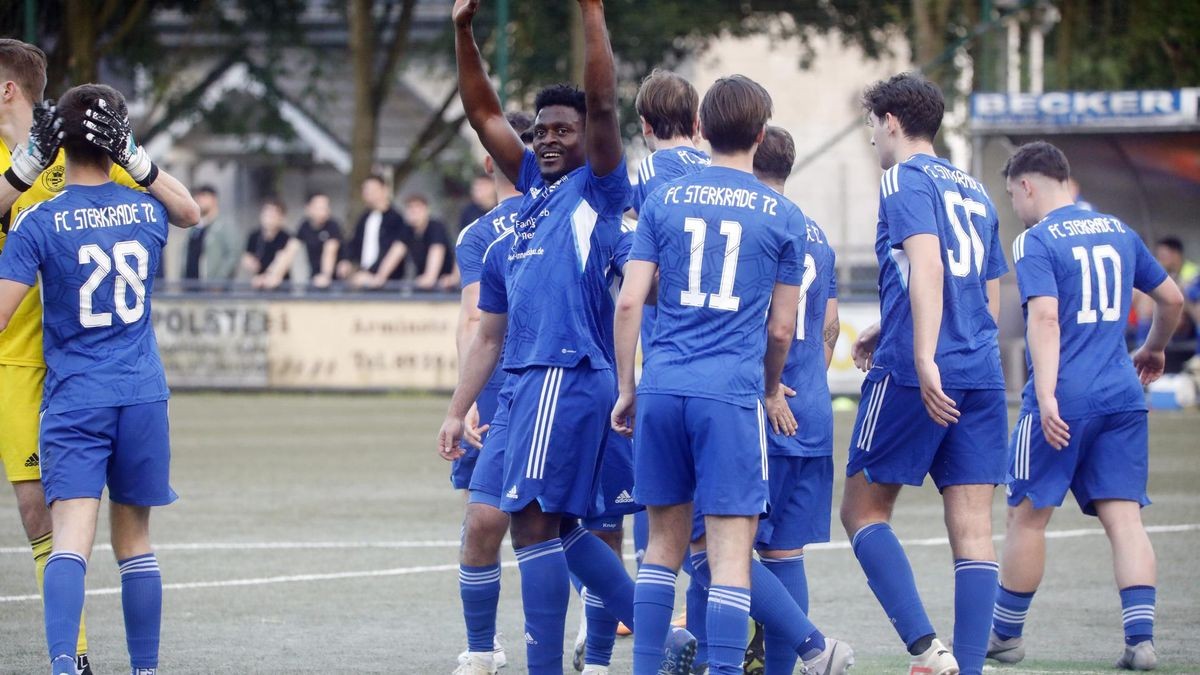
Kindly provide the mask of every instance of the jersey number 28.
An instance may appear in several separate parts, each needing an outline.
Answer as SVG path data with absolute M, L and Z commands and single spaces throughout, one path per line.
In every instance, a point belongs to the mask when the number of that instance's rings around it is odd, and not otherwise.
M 87 244 L 78 250 L 78 264 L 95 264 L 96 268 L 79 290 L 81 325 L 86 328 L 107 327 L 113 324 L 112 312 L 93 312 L 95 292 L 115 266 L 117 275 L 113 285 L 114 295 L 114 309 L 124 323 L 131 324 L 141 319 L 145 311 L 145 282 L 149 273 L 149 253 L 140 242 L 133 240 L 115 243 L 111 256 L 96 244 Z M 132 306 L 128 303 L 127 292 L 132 288 L 134 299 Z M 130 257 L 134 264 L 130 265 Z

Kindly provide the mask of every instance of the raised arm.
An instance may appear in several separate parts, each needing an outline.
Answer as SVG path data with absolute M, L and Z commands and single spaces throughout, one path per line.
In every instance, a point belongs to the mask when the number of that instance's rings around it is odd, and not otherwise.
M 586 135 L 588 159 L 594 173 L 598 176 L 606 176 L 621 166 L 624 154 L 618 118 L 615 65 L 604 17 L 604 8 L 602 0 L 579 0 L 582 11 L 585 44 L 584 87 L 587 108 Z
M 518 180 L 525 148 L 518 135 L 505 119 L 499 98 L 487 75 L 482 57 L 473 34 L 472 21 L 479 7 L 479 0 L 456 0 L 452 12 L 454 27 L 459 93 L 468 121 L 498 168 L 515 184 Z
M 148 188 L 148 192 L 164 205 L 167 211 L 170 223 L 176 227 L 189 228 L 199 223 L 200 219 L 200 211 L 189 190 L 179 181 L 167 172 L 160 170 Z

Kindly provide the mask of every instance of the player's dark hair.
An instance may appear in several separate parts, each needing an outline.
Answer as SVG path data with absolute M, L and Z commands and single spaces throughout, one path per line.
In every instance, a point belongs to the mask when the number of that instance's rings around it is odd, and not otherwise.
M 518 135 L 523 143 L 527 145 L 532 142 L 532 129 L 534 122 L 533 117 L 523 111 L 512 111 L 505 114 L 505 117 L 511 127 Z M 479 176 L 490 181 L 491 178 L 485 174 Z
M 323 197 L 327 199 L 330 199 L 328 194 L 323 191 L 314 191 L 307 194 L 306 204 L 319 197 Z
M 417 192 L 413 192 L 404 197 L 403 203 L 408 204 L 418 202 L 428 207 L 429 207 L 431 203 L 429 198 L 423 193 Z
M 753 170 L 755 175 L 761 179 L 767 179 L 784 183 L 790 175 L 795 161 L 796 152 L 793 138 L 789 132 L 781 127 L 768 125 L 764 134 L 763 140 L 757 148 L 753 160 Z
M 575 109 L 579 114 L 581 118 L 586 118 L 586 100 L 584 92 L 576 86 L 565 83 L 560 83 L 545 87 L 537 93 L 534 104 L 535 114 L 540 112 L 543 108 L 551 106 L 563 106 Z
M 282 200 L 276 196 L 271 195 L 263 199 L 262 203 L 262 207 L 270 206 L 278 209 L 281 213 L 286 215 L 287 211 L 286 206 Z
M 1156 241 L 1156 247 L 1164 247 L 1173 251 L 1182 256 L 1184 252 L 1184 246 L 1182 241 L 1178 237 L 1172 236 L 1166 236 Z
M 192 190 L 193 195 L 208 194 L 214 197 L 218 197 L 219 194 L 216 188 L 210 184 L 203 184 Z
M 945 108 L 944 97 L 937 85 L 914 73 L 901 73 L 887 80 L 877 82 L 866 90 L 862 99 L 863 106 L 881 120 L 889 112 L 898 119 L 905 135 L 913 139 L 933 140 L 941 125 Z
M 700 98 L 695 88 L 689 81 L 677 74 L 668 70 L 656 69 L 642 81 L 634 103 L 637 112 L 651 127 L 655 136 L 660 139 L 669 139 L 677 137 L 690 137 L 693 132 Z
M 36 46 L 12 38 L 2 38 L 0 42 L 0 80 L 11 80 L 18 85 L 29 102 L 35 104 L 43 100 L 47 79 L 47 60 L 44 52 Z
M 742 75 L 734 75 L 717 80 L 706 93 L 700 105 L 701 127 L 713 150 L 719 153 L 730 153 L 749 150 L 754 144 L 772 114 L 773 104 L 770 95 L 761 85 Z
M 1070 176 L 1070 169 L 1068 161 L 1064 153 L 1054 145 L 1044 141 L 1035 141 L 1023 145 L 1008 159 L 1002 170 L 1002 175 L 1006 178 L 1013 178 L 1030 173 L 1036 173 L 1053 179 L 1060 182 L 1066 182 Z
M 87 139 L 87 134 L 92 132 L 84 125 L 87 110 L 103 98 L 112 115 L 119 119 L 127 116 L 127 107 L 123 95 L 114 88 L 100 84 L 85 84 L 71 88 L 58 100 L 57 110 L 63 121 L 62 130 L 63 134 L 61 146 L 65 151 L 69 162 L 92 166 L 103 165 L 108 158 L 106 151 L 100 148 Z

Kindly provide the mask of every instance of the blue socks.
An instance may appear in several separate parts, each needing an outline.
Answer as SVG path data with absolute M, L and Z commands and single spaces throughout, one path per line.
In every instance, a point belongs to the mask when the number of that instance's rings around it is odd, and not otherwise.
M 576 576 L 588 590 L 598 596 L 609 613 L 632 629 L 634 618 L 634 583 L 627 573 L 619 556 L 603 541 L 580 526 L 577 526 L 562 539 L 562 548 L 571 573 Z
M 521 590 L 525 619 L 525 635 L 529 675 L 562 675 L 564 629 L 570 594 L 570 584 L 566 560 L 560 539 L 556 538 L 515 550 L 522 581 Z
M 804 555 L 800 554 L 789 558 L 761 558 L 762 565 L 777 578 L 790 595 L 802 612 L 808 613 L 808 590 L 804 567 Z M 764 640 L 765 656 L 764 667 L 766 675 L 781 673 L 791 674 L 794 670 L 798 655 L 780 632 L 764 624 Z
M 1132 646 L 1144 641 L 1153 640 L 1153 631 L 1156 597 L 1156 589 L 1152 586 L 1131 586 L 1120 590 L 1120 597 L 1122 605 L 1125 641 L 1128 646 Z
M 886 523 L 874 523 L 864 527 L 853 535 L 852 547 L 867 578 L 868 584 L 906 646 L 911 650 L 917 641 L 935 633 L 918 593 L 910 563 L 890 525 Z
M 584 604 L 587 621 L 587 633 L 585 651 L 585 664 L 609 666 L 615 642 L 618 621 L 607 609 L 598 596 L 592 593 L 591 589 L 585 587 L 582 593 L 582 600 Z
M 1023 593 L 1007 590 L 1002 585 L 998 586 L 993 616 L 992 630 L 1000 639 L 1005 640 L 1021 636 L 1031 602 L 1036 592 Z
M 687 621 L 686 629 L 697 639 L 697 650 L 694 663 L 703 664 L 708 662 L 707 643 L 707 592 L 708 580 L 701 580 L 701 575 L 696 572 L 697 567 L 707 572 L 707 559 L 705 550 L 690 554 L 688 561 L 689 574 L 691 578 L 686 593 Z
M 501 586 L 501 566 L 497 563 L 489 566 L 470 566 L 460 563 L 460 591 L 467 634 L 468 650 L 474 652 L 492 652 L 494 644 L 497 610 Z
M 978 675 L 982 673 L 998 586 L 999 562 L 982 560 L 956 559 L 955 564 L 955 621 L 953 635 L 953 651 L 963 675 Z
M 638 572 L 634 598 L 634 618 L 633 675 L 656 675 L 663 659 L 663 646 L 668 635 L 675 594 L 676 572 L 666 567 L 650 564 L 643 564 Z M 745 619 L 743 619 L 743 634 L 745 630 Z M 744 638 L 740 648 L 744 649 Z
M 64 655 L 69 656 L 73 662 L 75 658 L 81 611 L 84 603 L 84 584 L 87 562 L 80 554 L 60 550 L 50 555 L 45 568 L 43 586 L 45 631 L 51 660 Z
M 709 673 L 713 675 L 741 675 L 743 658 L 748 638 L 748 622 L 751 602 L 750 589 L 727 586 L 712 586 L 709 590 L 707 609 L 707 629 L 708 633 Z
M 160 570 L 154 553 L 147 553 L 119 561 L 122 591 L 122 602 L 127 644 L 133 670 L 157 669 L 160 637 L 162 606 L 162 582 Z

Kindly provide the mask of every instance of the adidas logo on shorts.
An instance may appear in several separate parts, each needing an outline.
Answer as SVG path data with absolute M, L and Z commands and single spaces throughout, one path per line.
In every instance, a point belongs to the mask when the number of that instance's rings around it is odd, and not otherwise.
M 38 467 L 40 464 L 38 453 L 34 453 L 25 461 L 24 466 L 27 468 Z
M 519 499 L 519 494 L 516 486 L 514 484 L 507 493 L 506 496 L 507 499 Z
M 615 498 L 614 502 L 617 504 L 626 504 L 633 503 L 634 501 L 628 490 L 622 490 L 619 495 Z

